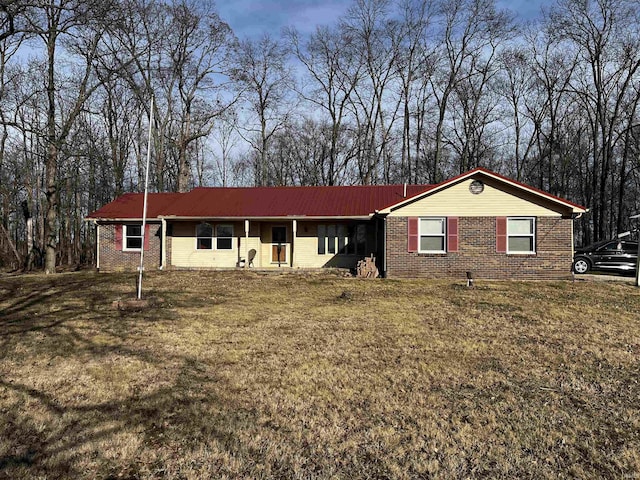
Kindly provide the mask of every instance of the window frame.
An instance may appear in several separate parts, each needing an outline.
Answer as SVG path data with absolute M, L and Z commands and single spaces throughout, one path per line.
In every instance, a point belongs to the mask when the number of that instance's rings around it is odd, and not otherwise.
M 141 224 L 123 224 L 122 245 L 122 251 L 135 252 L 140 252 L 143 247 L 143 230 Z M 140 247 L 128 247 L 128 241 L 131 237 L 131 239 L 140 238 Z M 140 230 L 140 235 L 129 235 L 129 227 L 138 227 Z
M 536 254 L 536 216 L 517 216 L 515 217 L 506 217 L 506 253 L 509 255 L 532 255 Z M 511 220 L 531 220 L 531 233 L 527 234 L 511 234 L 509 227 Z M 532 250 L 527 251 L 517 250 L 511 250 L 510 245 L 510 238 L 530 238 L 531 242 Z
M 221 223 L 215 225 L 213 233 L 214 233 L 214 240 L 215 250 L 228 251 L 234 251 L 234 241 L 233 243 L 234 235 L 234 228 L 233 224 L 227 223 Z M 218 236 L 218 228 L 222 227 L 226 227 L 230 228 L 230 236 Z M 229 248 L 221 248 L 219 245 L 219 240 L 229 240 L 230 244 Z
M 212 224 L 206 222 L 202 222 L 197 224 L 195 228 L 195 248 L 197 251 L 204 250 L 204 251 L 213 250 L 213 234 L 214 230 Z M 211 230 L 211 236 L 199 235 L 199 231 L 198 231 L 201 226 L 208 226 Z M 200 248 L 200 239 L 210 240 L 210 247 L 206 248 L 207 247 Z
M 448 232 L 447 217 L 440 217 L 431 216 L 427 217 L 418 217 L 418 248 L 417 252 L 427 254 L 446 254 L 448 251 Z M 443 228 L 442 234 L 434 235 L 436 234 L 422 234 L 422 220 L 440 220 Z M 422 237 L 427 237 L 442 238 L 443 250 L 424 250 L 421 248 L 422 244 Z

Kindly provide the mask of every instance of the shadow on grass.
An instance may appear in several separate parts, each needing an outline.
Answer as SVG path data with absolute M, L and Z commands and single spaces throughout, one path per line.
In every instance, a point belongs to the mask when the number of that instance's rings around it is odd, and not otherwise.
M 117 462 L 123 442 L 115 441 L 118 447 L 104 451 L 102 447 L 106 442 L 111 445 L 121 433 L 134 432 L 146 451 L 170 450 L 179 444 L 185 451 L 193 450 L 205 440 L 216 443 L 219 449 L 234 452 L 242 450 L 234 433 L 244 425 L 255 424 L 255 414 L 227 398 L 222 398 L 218 392 L 226 390 L 224 380 L 199 367 L 195 362 L 185 359 L 181 372 L 173 384 L 141 396 L 133 394 L 122 400 L 74 405 L 61 405 L 52 395 L 19 383 L 0 380 L 0 390 L 5 389 L 40 405 L 55 419 L 41 430 L 37 428 L 38 421 L 26 412 L 11 410 L 5 419 L 3 436 L 13 447 L 0 458 L 0 472 L 14 473 L 16 479 L 23 470 L 34 476 L 79 478 L 88 475 L 84 468 L 89 468 L 92 476 L 103 478 L 112 476 L 136 478 L 144 472 L 165 470 L 167 457 L 160 461 L 151 457 L 128 459 L 129 463 Z M 77 461 L 79 456 L 87 456 L 88 462 Z M 202 389 L 194 388 L 198 385 L 208 385 Z M 218 385 L 214 391 L 210 385 Z
M 176 313 L 164 308 L 123 314 L 111 308 L 110 301 L 123 294 L 113 277 L 61 277 L 51 281 L 31 281 L 27 278 L 2 283 L 0 291 L 6 298 L 0 298 L 0 372 L 14 365 L 25 371 L 34 371 L 34 378 L 0 375 L 0 478 L 138 478 L 177 467 L 166 464 L 180 454 L 174 451 L 177 445 L 188 451 L 196 448 L 205 441 L 215 443 L 220 451 L 237 452 L 242 450 L 235 433 L 256 422 L 255 413 L 230 396 L 228 382 L 211 367 L 186 354 L 168 353 L 162 348 L 155 350 L 144 336 L 149 320 L 170 327 Z M 126 386 L 131 390 L 107 394 L 105 401 L 95 401 L 99 396 L 94 390 L 84 397 L 75 398 L 64 390 L 79 379 L 79 373 L 69 373 L 66 361 L 99 363 L 115 359 L 126 364 L 132 360 L 162 373 L 163 384 Z M 131 438 L 140 443 L 142 454 L 121 453 Z M 38 370 L 43 363 L 55 374 L 57 364 L 65 366 L 59 378 L 44 378 L 47 370 Z M 109 387 L 109 379 L 98 379 L 103 389 Z M 159 449 L 170 453 L 153 456 Z M 38 365 L 30 369 L 28 361 Z

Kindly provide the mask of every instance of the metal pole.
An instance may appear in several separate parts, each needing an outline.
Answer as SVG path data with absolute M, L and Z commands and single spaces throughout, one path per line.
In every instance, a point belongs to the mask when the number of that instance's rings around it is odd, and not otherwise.
M 142 289 L 142 281 L 144 265 L 144 247 L 146 238 L 145 237 L 147 209 L 148 195 L 149 169 L 151 150 L 153 116 L 154 100 L 152 95 L 150 105 L 149 126 L 147 155 L 146 166 L 144 196 L 142 222 L 142 241 L 140 258 L 139 275 L 138 282 L 137 299 L 141 299 Z

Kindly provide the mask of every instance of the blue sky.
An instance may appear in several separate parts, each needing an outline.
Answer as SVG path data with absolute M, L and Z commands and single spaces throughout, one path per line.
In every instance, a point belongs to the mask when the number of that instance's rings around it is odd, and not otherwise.
M 343 15 L 351 4 L 351 0 L 253 0 L 219 0 L 217 4 L 218 11 L 223 20 L 227 22 L 239 38 L 247 36 L 255 37 L 267 32 L 276 37 L 280 35 L 281 29 L 287 26 L 293 26 L 303 33 L 308 33 L 315 30 L 316 25 L 330 25 L 335 23 L 339 17 Z M 511 9 L 519 17 L 525 19 L 532 19 L 539 15 L 541 6 L 550 4 L 551 0 L 497 0 L 498 7 Z

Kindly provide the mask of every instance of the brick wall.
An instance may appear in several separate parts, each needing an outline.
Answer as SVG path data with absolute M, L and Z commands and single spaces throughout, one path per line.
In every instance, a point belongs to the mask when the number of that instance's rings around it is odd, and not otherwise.
M 407 246 L 407 217 L 388 217 L 386 234 L 387 244 L 387 277 L 466 278 L 466 272 L 471 271 L 476 279 L 564 279 L 571 278 L 573 220 L 554 217 L 536 217 L 536 254 L 528 255 L 508 255 L 504 253 L 496 253 L 496 217 L 459 217 L 458 233 L 459 242 L 458 253 L 436 254 L 409 253 Z
M 115 232 L 116 228 L 116 224 L 101 224 L 99 245 L 100 271 L 136 271 L 140 264 L 140 251 L 135 251 L 128 252 L 116 249 Z M 155 270 L 160 266 L 161 252 L 161 224 L 149 223 L 149 247 L 144 253 L 144 265 L 146 270 Z

